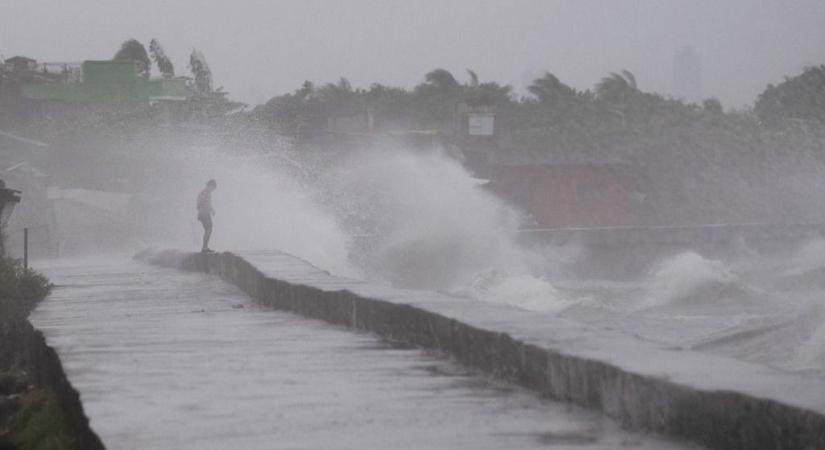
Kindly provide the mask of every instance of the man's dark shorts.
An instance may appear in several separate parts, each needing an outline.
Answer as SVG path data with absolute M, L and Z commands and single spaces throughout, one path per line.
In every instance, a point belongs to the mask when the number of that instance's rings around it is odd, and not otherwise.
M 198 220 L 202 223 L 204 228 L 207 229 L 211 229 L 213 224 L 211 215 L 207 214 L 199 214 L 198 216 Z

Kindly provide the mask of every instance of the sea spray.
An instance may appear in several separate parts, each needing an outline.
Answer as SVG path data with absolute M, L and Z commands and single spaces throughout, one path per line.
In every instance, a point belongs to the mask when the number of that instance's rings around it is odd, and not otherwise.
M 219 250 L 280 250 L 300 257 L 335 274 L 347 276 L 361 276 L 348 261 L 350 238 L 340 229 L 336 217 L 318 201 L 316 192 L 306 181 L 306 168 L 294 159 L 280 155 L 257 152 L 232 151 L 204 146 L 175 148 L 175 154 L 167 158 L 175 170 L 174 185 L 168 187 L 164 216 L 157 220 L 176 229 L 189 231 L 189 237 L 178 236 L 178 241 L 198 243 L 201 231 L 195 219 L 194 198 L 209 178 L 217 180 L 218 186 L 212 197 L 216 213 L 212 245 Z
M 792 366 L 796 369 L 812 369 L 825 370 L 825 306 L 820 301 L 808 307 L 804 312 L 806 318 L 813 321 L 816 325 L 812 333 L 802 344 L 797 350 Z
M 333 202 L 340 205 L 338 212 L 350 233 L 365 236 L 371 243 L 360 250 L 367 254 L 355 259 L 363 262 L 363 269 L 369 277 L 385 280 L 399 286 L 457 293 L 491 301 L 503 302 L 535 310 L 555 309 L 560 304 L 559 295 L 550 283 L 540 277 L 544 270 L 542 256 L 517 245 L 516 238 L 522 218 L 520 214 L 483 188 L 484 181 L 471 176 L 460 163 L 438 150 L 415 150 L 394 148 L 356 152 L 343 164 L 332 169 L 328 175 Z
M 267 152 L 200 146 L 181 147 L 165 154 L 165 169 L 174 175 L 162 188 L 166 200 L 151 212 L 159 235 L 166 229 L 179 231 L 166 237 L 166 242 L 187 242 L 196 248 L 201 231 L 194 214 L 194 198 L 208 179 L 216 179 L 219 187 L 212 196 L 216 211 L 213 247 L 219 250 L 279 250 L 291 253 L 335 274 L 389 283 L 395 286 L 439 291 L 541 311 L 556 310 L 567 304 L 552 285 L 542 277 L 548 271 L 546 255 L 518 246 L 516 238 L 522 218 L 520 213 L 484 189 L 485 180 L 472 177 L 460 163 L 442 152 L 395 148 L 337 153 L 330 161 L 308 164 L 308 157 L 288 151 Z

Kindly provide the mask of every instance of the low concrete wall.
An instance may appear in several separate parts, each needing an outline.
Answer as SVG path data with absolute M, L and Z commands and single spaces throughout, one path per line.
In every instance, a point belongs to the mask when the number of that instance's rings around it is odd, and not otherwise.
M 461 363 L 527 387 L 544 396 L 598 410 L 620 421 L 627 428 L 655 432 L 689 440 L 713 449 L 825 449 L 825 386 L 820 379 L 809 379 L 715 356 L 660 348 L 615 336 L 585 337 L 594 330 L 582 330 L 566 322 L 543 318 L 538 323 L 528 314 L 508 307 L 456 300 L 432 294 L 396 291 L 330 276 L 287 255 L 276 255 L 279 263 L 275 269 L 256 267 L 246 259 L 257 260 L 254 254 L 245 258 L 229 253 L 206 255 L 166 251 L 158 253 L 144 252 L 135 258 L 168 267 L 216 274 L 239 287 L 263 305 L 371 332 L 387 339 L 446 352 Z

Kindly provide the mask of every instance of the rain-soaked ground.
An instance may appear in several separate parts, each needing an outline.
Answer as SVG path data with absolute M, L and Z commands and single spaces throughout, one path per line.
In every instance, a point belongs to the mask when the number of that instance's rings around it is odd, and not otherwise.
M 110 449 L 206 449 L 339 448 L 356 449 L 425 448 L 455 449 L 552 448 L 590 449 L 645 448 L 649 449 L 694 448 L 655 437 L 621 430 L 616 423 L 600 415 L 564 404 L 540 399 L 530 392 L 472 373 L 439 356 L 417 349 L 396 348 L 372 336 L 286 313 L 261 309 L 235 287 L 214 277 L 146 266 L 123 258 L 52 263 L 38 266 L 57 287 L 30 318 L 58 351 L 73 385 L 79 390 L 91 425 Z

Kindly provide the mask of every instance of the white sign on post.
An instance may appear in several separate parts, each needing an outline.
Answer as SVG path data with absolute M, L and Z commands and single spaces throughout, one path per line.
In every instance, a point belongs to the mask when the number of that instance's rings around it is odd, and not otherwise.
M 494 133 L 494 115 L 487 113 L 470 113 L 468 116 L 468 133 L 472 136 L 492 136 Z

